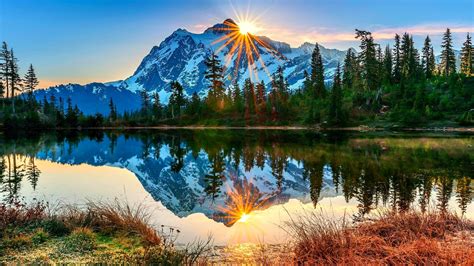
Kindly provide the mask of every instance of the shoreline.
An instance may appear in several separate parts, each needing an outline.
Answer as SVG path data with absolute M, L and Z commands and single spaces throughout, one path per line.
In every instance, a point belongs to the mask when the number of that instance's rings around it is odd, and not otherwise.
M 199 125 L 185 126 L 174 126 L 162 125 L 160 126 L 137 126 L 115 127 L 96 127 L 82 128 L 79 130 L 141 130 L 145 129 L 172 130 L 178 129 L 199 130 L 206 130 L 210 129 L 221 130 L 286 130 L 290 131 L 295 130 L 322 131 L 356 131 L 360 132 L 379 131 L 388 131 L 411 132 L 453 132 L 474 133 L 474 127 L 438 127 L 416 128 L 394 128 L 372 127 L 365 126 L 343 127 L 336 127 L 326 128 L 302 126 L 203 126 Z M 69 128 L 60 128 L 60 130 L 66 130 Z

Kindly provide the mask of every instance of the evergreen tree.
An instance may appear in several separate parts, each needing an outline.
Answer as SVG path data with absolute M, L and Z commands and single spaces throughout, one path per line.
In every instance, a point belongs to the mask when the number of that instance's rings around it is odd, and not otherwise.
M 340 125 L 343 121 L 343 117 L 342 98 L 343 97 L 341 80 L 340 65 L 338 64 L 334 78 L 331 94 L 329 110 L 329 120 L 332 124 L 336 125 Z
M 2 82 L 5 82 L 5 86 L 4 86 L 6 94 L 6 98 L 9 98 L 10 92 L 10 82 L 9 82 L 11 71 L 10 69 L 11 63 L 10 64 L 11 58 L 10 51 L 6 42 L 2 42 L 2 47 L 0 51 L 0 61 L 1 59 L 0 66 L 0 78 Z
M 463 44 L 463 46 L 461 52 L 461 73 L 465 74 L 465 75 L 469 76 L 474 74 L 473 64 L 474 58 L 474 50 L 471 37 L 468 32 L 466 40 Z
M 201 112 L 201 101 L 199 95 L 196 93 L 198 92 L 194 92 L 191 97 L 187 110 L 189 115 L 195 116 L 199 116 Z
M 401 77 L 401 54 L 400 37 L 397 33 L 395 36 L 395 42 L 393 52 L 393 79 L 395 83 L 398 83 L 400 81 Z
M 235 79 L 232 86 L 233 90 L 233 102 L 235 110 L 239 113 L 242 113 L 244 109 L 244 101 L 243 99 L 241 90 L 239 86 L 238 81 L 239 80 Z
M 425 39 L 424 44 L 422 51 L 422 66 L 425 77 L 429 79 L 433 76 L 435 68 L 435 58 L 433 52 L 433 48 L 431 44 L 431 41 L 429 36 L 428 35 Z
M 353 86 L 354 79 L 356 68 L 355 70 L 356 59 L 355 55 L 352 49 L 349 49 L 346 54 L 345 60 L 344 61 L 343 74 L 343 78 L 342 83 L 345 88 L 352 88 Z
M 30 66 L 27 72 L 24 77 L 24 88 L 28 94 L 30 101 L 32 101 L 33 93 L 34 89 L 35 90 L 39 83 L 34 70 L 33 66 L 30 63 Z
M 143 114 L 147 114 L 149 110 L 150 106 L 150 98 L 148 92 L 147 93 L 146 89 L 143 89 L 139 91 L 140 96 L 142 105 L 142 109 L 141 110 Z
M 389 45 L 387 45 L 385 49 L 385 51 L 383 61 L 383 79 L 385 84 L 391 84 L 392 82 L 392 68 L 393 66 L 391 49 Z
M 378 88 L 379 78 L 377 74 L 379 65 L 376 57 L 376 53 L 375 44 L 371 32 L 356 29 L 356 38 L 361 40 L 360 49 L 361 47 L 361 52 L 359 56 L 362 68 L 362 75 L 364 82 L 364 86 L 368 91 L 374 91 Z
M 224 106 L 224 98 L 225 92 L 223 80 L 223 74 L 224 70 L 217 56 L 213 53 L 205 60 L 205 64 L 207 68 L 204 76 L 209 82 L 208 102 L 212 108 L 217 108 L 217 110 L 221 110 Z
M 450 29 L 448 28 L 444 34 L 443 37 L 441 59 L 441 73 L 446 76 L 448 76 L 451 74 L 456 72 L 455 57 L 452 41 L 452 37 Z
M 12 99 L 12 108 L 14 114 L 15 112 L 15 92 L 20 92 L 22 87 L 21 80 L 19 73 L 18 63 L 17 65 L 18 60 L 14 55 L 13 49 L 11 49 L 10 52 L 10 59 L 9 63 L 10 63 L 9 69 L 10 71 L 9 75 L 10 79 L 10 95 Z
M 311 78 L 312 84 L 314 91 L 314 97 L 319 98 L 324 97 L 325 93 L 324 74 L 324 68 L 322 58 L 320 53 L 320 49 L 318 44 L 316 43 L 315 47 L 312 54 L 311 61 Z
M 116 106 L 115 106 L 112 98 L 110 98 L 109 105 L 109 118 L 111 121 L 115 121 L 117 119 L 117 115 Z
M 174 119 L 175 115 L 175 110 L 179 117 L 180 115 L 181 117 L 181 109 L 184 105 L 185 104 L 185 100 L 183 90 L 184 90 L 182 86 L 178 81 L 175 81 L 171 83 L 171 91 L 172 91 L 169 102 L 169 105 L 171 109 L 172 118 Z
M 252 81 L 248 78 L 247 78 L 244 83 L 244 92 L 245 112 L 245 119 L 248 121 L 255 112 L 256 104 L 256 98 L 255 94 L 254 85 Z
M 160 97 L 158 93 L 158 92 L 154 91 L 152 95 L 153 105 L 152 103 L 153 114 L 156 120 L 157 119 L 161 119 L 162 113 L 162 109 L 163 109 L 160 101 Z

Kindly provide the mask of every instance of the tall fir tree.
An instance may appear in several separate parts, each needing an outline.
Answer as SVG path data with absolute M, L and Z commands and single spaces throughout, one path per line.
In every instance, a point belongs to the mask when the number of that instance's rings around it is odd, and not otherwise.
M 395 36 L 394 42 L 395 41 L 393 52 L 393 81 L 396 83 L 400 82 L 401 76 L 401 42 L 400 37 L 397 33 Z
M 182 86 L 178 81 L 175 81 L 171 83 L 171 90 L 172 92 L 170 96 L 169 105 L 171 109 L 172 118 L 174 118 L 177 113 L 180 118 L 181 114 L 181 110 L 185 103 L 184 92 L 184 90 Z
M 150 106 L 150 97 L 146 89 L 143 89 L 139 91 L 139 93 L 141 100 L 141 110 L 143 114 L 147 114 L 149 110 Z
M 352 49 L 348 49 L 344 61 L 343 74 L 343 78 L 342 82 L 343 86 L 347 89 L 352 88 L 355 76 L 355 71 L 356 71 L 355 67 L 356 63 L 356 57 Z
M 10 49 L 10 62 L 9 67 L 10 71 L 9 75 L 10 81 L 10 95 L 12 99 L 12 109 L 14 114 L 16 112 L 15 105 L 15 100 L 16 92 L 21 92 L 22 90 L 22 81 L 19 74 L 18 59 L 15 57 L 13 49 Z
M 312 54 L 311 61 L 311 79 L 314 92 L 314 97 L 319 98 L 325 97 L 324 71 L 324 67 L 318 43 L 316 43 L 315 47 Z
M 448 76 L 456 72 L 455 57 L 455 53 L 454 53 L 452 36 L 451 32 L 449 28 L 447 28 L 447 29 L 443 36 L 443 39 L 441 47 L 442 47 L 441 60 L 441 73 L 446 76 Z
M 393 65 L 392 58 L 392 54 L 391 49 L 389 45 L 387 45 L 385 49 L 385 51 L 383 61 L 383 80 L 385 84 L 391 84 L 392 82 L 392 69 Z
M 376 50 L 374 40 L 370 32 L 356 29 L 356 38 L 362 40 L 360 45 L 361 51 L 359 55 L 362 68 L 362 75 L 364 82 L 364 88 L 370 91 L 375 91 L 379 84 L 378 70 L 379 66 L 376 55 Z
M 435 58 L 433 52 L 433 48 L 431 44 L 431 40 L 429 36 L 428 35 L 425 39 L 424 44 L 422 51 L 422 64 L 423 72 L 426 78 L 430 78 L 433 76 L 435 68 Z
M 461 52 L 461 73 L 462 73 L 468 76 L 473 75 L 474 75 L 473 63 L 474 59 L 474 49 L 471 37 L 468 32 L 466 39 L 466 40 L 463 44 L 463 46 Z
M 207 68 L 204 77 L 208 80 L 209 84 L 208 101 L 212 108 L 219 110 L 223 109 L 224 105 L 224 101 L 225 91 L 223 79 L 224 68 L 222 67 L 217 55 L 213 53 L 205 60 L 205 64 Z
M 333 86 L 332 86 L 330 102 L 329 109 L 329 120 L 332 124 L 337 125 L 341 125 L 343 122 L 343 111 L 342 104 L 343 106 L 342 99 L 343 97 L 341 79 L 340 66 L 338 63 L 336 70 L 336 71 L 333 82 Z
M 152 95 L 152 104 L 153 114 L 156 120 L 157 118 L 157 120 L 161 119 L 162 115 L 162 110 L 163 108 L 160 99 L 159 93 L 155 91 Z
M 237 79 L 234 79 L 232 86 L 233 92 L 233 96 L 232 94 L 233 100 L 233 104 L 234 108 L 237 113 L 242 113 L 244 109 L 244 102 L 241 90 Z
M 33 93 L 39 83 L 34 70 L 33 66 L 30 63 L 30 65 L 27 72 L 24 77 L 24 88 L 28 95 L 30 102 L 32 101 Z
M 111 121 L 115 121 L 117 118 L 117 114 L 116 107 L 114 103 L 112 98 L 110 98 L 109 105 L 109 120 Z
M 10 51 L 6 42 L 2 42 L 2 47 L 0 51 L 0 80 L 4 82 L 5 86 L 4 85 L 6 96 L 6 98 L 9 98 L 10 94 L 10 76 L 11 72 L 10 68 L 11 64 L 10 65 L 11 58 Z

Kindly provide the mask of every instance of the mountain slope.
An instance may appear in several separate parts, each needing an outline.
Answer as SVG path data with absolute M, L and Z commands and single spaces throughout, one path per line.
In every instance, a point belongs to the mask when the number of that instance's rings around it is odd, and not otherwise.
M 120 113 L 126 110 L 136 110 L 139 106 L 139 99 L 137 92 L 144 89 L 149 92 L 158 91 L 162 103 L 167 103 L 170 95 L 169 83 L 175 79 L 182 83 L 188 96 L 196 92 L 203 98 L 207 93 L 207 85 L 204 77 L 205 67 L 204 61 L 212 53 L 216 53 L 223 63 L 231 50 L 232 42 L 223 47 L 224 42 L 215 43 L 228 32 L 221 30 L 234 21 L 228 19 L 223 23 L 217 24 L 198 34 L 189 32 L 183 29 L 178 29 L 157 46 L 153 47 L 150 52 L 142 61 L 132 76 L 122 81 L 81 85 L 73 84 L 56 86 L 35 93 L 37 99 L 54 94 L 56 98 L 62 97 L 64 99 L 71 97 L 73 104 L 77 104 L 80 109 L 88 115 L 97 112 L 108 114 L 107 104 L 112 97 Z M 261 43 L 253 42 L 258 51 L 256 63 L 249 67 L 244 51 L 243 60 L 237 60 L 237 53 L 233 53 L 226 67 L 226 84 L 229 85 L 236 73 L 240 84 L 253 73 L 252 77 L 254 81 L 262 80 L 267 84 L 271 83 L 269 74 L 276 72 L 278 66 L 282 66 L 289 83 L 291 89 L 297 89 L 303 84 L 305 70 L 310 72 L 310 64 L 311 54 L 314 48 L 314 44 L 306 43 L 294 49 L 284 42 L 275 41 L 263 36 L 257 37 L 273 49 L 268 49 Z M 327 82 L 332 79 L 337 64 L 342 63 L 346 52 L 335 49 L 328 49 L 321 46 L 321 52 L 325 68 L 325 77 Z

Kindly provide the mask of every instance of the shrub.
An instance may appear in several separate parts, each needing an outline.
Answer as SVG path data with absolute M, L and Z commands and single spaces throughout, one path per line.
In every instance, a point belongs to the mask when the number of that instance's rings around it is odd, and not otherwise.
M 40 228 L 33 234 L 31 238 L 32 238 L 32 242 L 37 245 L 42 243 L 46 242 L 49 237 L 49 234 L 46 232 L 41 228 Z
M 97 244 L 96 243 L 96 238 L 94 233 L 90 229 L 86 228 L 76 228 L 65 240 L 63 250 L 70 252 L 76 252 L 80 253 L 89 252 L 95 249 Z
M 32 243 L 32 241 L 31 236 L 23 234 L 19 234 L 17 235 L 12 237 L 8 237 L 3 239 L 2 240 L 4 247 L 5 248 L 18 249 L 22 249 L 31 247 Z
M 54 236 L 62 236 L 66 235 L 70 233 L 70 229 L 68 228 L 64 222 L 54 217 L 47 219 L 43 221 L 41 225 L 44 230 L 50 234 Z

